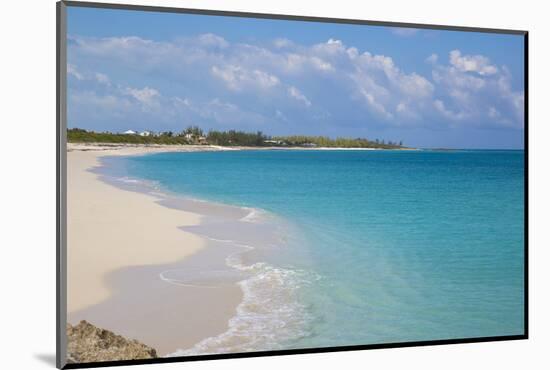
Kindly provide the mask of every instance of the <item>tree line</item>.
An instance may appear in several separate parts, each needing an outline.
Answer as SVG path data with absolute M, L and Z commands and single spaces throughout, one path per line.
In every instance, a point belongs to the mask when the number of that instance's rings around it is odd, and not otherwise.
M 404 147 L 402 141 L 397 142 L 381 140 L 377 139 L 373 140 L 369 140 L 365 138 L 345 138 L 339 137 L 335 139 L 323 136 L 279 136 L 272 139 L 291 146 L 301 146 L 313 144 L 313 145 L 321 147 L 361 148 L 369 148 L 392 149 Z
M 95 132 L 77 128 L 67 129 L 68 142 L 97 143 L 109 143 L 182 145 L 195 144 L 205 144 L 225 146 L 282 146 L 325 147 L 394 149 L 403 148 L 403 143 L 376 139 L 372 140 L 364 138 L 344 138 L 340 137 L 335 139 L 323 136 L 303 136 L 298 135 L 288 136 L 268 136 L 259 131 L 253 133 L 234 130 L 223 131 L 211 130 L 206 134 L 199 126 L 190 126 L 180 132 L 167 131 L 146 136 L 135 134 L 127 134 L 107 132 Z

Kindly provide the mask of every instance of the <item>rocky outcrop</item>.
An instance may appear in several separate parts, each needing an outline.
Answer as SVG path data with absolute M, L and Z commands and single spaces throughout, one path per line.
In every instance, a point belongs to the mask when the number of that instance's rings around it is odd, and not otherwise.
M 80 363 L 123 360 L 145 359 L 158 358 L 156 350 L 135 340 L 127 339 L 110 331 L 99 328 L 83 320 L 79 324 L 74 326 L 67 324 L 67 361 L 70 363 Z

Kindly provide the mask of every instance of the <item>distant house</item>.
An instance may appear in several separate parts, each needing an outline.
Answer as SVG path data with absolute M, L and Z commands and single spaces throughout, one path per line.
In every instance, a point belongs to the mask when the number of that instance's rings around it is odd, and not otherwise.
M 189 140 L 193 140 L 193 134 L 189 133 L 187 133 L 184 135 L 185 139 Z
M 197 140 L 199 144 L 206 145 L 204 144 L 208 144 L 206 137 L 202 136 L 199 136 Z
M 267 144 L 278 145 L 282 145 L 283 143 L 282 141 L 278 140 L 266 140 L 263 142 Z
M 132 130 L 128 130 L 124 132 L 123 133 L 123 134 L 128 135 L 136 135 L 137 133 L 137 132 Z
M 143 137 L 148 137 L 152 135 L 153 134 L 149 131 L 143 131 L 138 134 Z

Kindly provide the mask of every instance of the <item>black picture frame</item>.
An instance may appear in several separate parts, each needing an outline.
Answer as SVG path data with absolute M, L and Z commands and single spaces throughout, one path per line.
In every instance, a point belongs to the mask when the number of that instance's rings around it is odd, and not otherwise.
M 57 126 L 56 145 L 56 171 L 57 175 L 56 194 L 56 311 L 56 366 L 60 369 L 70 369 L 182 362 L 286 355 L 396 348 L 518 340 L 529 339 L 529 283 L 528 251 L 529 229 L 529 165 L 528 80 L 529 74 L 528 31 L 522 30 L 483 28 L 427 24 L 408 23 L 305 16 L 198 9 L 73 1 L 59 1 L 56 5 L 57 46 L 56 81 L 56 122 Z M 438 30 L 446 30 L 470 32 L 521 35 L 524 41 L 524 303 L 524 333 L 519 335 L 495 336 L 467 338 L 358 345 L 296 349 L 173 357 L 162 358 L 66 364 L 66 286 L 67 282 L 66 265 L 66 240 L 67 236 L 66 199 L 66 164 L 67 94 L 66 77 L 67 73 L 66 40 L 66 7 L 75 7 L 113 9 L 135 11 L 211 15 L 262 19 L 333 23 Z

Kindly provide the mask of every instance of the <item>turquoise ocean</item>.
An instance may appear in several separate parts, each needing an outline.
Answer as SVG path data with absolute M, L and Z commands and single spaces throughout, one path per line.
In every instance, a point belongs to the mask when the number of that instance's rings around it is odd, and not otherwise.
M 524 333 L 524 152 L 469 150 L 443 151 L 271 150 L 170 153 L 105 158 L 104 165 L 112 177 L 127 181 L 142 181 L 167 194 L 246 210 L 246 216 L 239 220 L 244 225 L 219 229 L 211 240 L 246 247 L 248 255 L 235 262 L 234 255 L 227 258 L 228 268 L 247 270 L 240 283 L 248 306 L 240 307 L 229 332 L 177 354 L 221 352 L 239 336 L 240 344 L 230 350 L 241 351 L 317 347 L 514 335 Z M 253 239 L 246 230 L 258 231 Z M 208 226 L 200 232 L 208 238 Z

